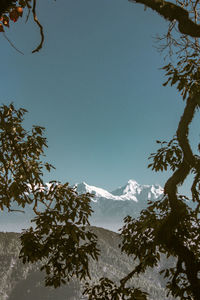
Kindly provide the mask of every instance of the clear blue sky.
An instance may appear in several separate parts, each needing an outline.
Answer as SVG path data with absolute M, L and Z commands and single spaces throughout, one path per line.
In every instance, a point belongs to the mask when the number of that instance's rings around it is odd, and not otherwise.
M 28 129 L 33 124 L 46 127 L 49 148 L 45 159 L 55 165 L 56 169 L 50 177 L 45 175 L 46 180 L 55 179 L 72 183 L 85 181 L 89 184 L 99 186 L 111 190 L 126 183 L 131 177 L 142 184 L 151 184 L 155 183 L 164 184 L 167 175 L 160 173 L 152 173 L 147 167 L 149 154 L 156 149 L 155 139 L 170 139 L 175 133 L 181 112 L 184 106 L 175 89 L 161 87 L 164 80 L 163 72 L 158 69 L 166 63 L 153 46 L 153 35 L 166 32 L 168 23 L 149 9 L 144 10 L 144 6 L 131 3 L 126 0 L 60 0 L 55 2 L 51 0 L 41 0 L 39 4 L 39 18 L 44 27 L 45 37 L 45 43 L 43 48 L 39 53 L 31 54 L 31 50 L 36 46 L 39 41 L 40 37 L 38 28 L 30 21 L 25 25 L 25 18 L 14 24 L 6 32 L 10 39 L 25 55 L 21 55 L 12 48 L 4 38 L 0 35 L 1 47 L 1 93 L 0 100 L 1 104 L 13 102 L 18 107 L 22 106 L 29 110 L 25 124 Z

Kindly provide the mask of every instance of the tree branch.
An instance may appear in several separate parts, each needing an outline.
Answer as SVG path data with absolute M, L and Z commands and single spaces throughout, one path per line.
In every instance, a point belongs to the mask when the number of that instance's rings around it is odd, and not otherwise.
M 36 13 L 36 0 L 33 0 L 33 6 L 32 10 L 33 16 L 35 22 L 38 26 L 40 29 L 41 42 L 40 43 L 32 52 L 33 53 L 37 52 L 42 48 L 44 40 L 43 26 L 41 24 L 38 20 Z
M 172 22 L 174 20 L 178 21 L 178 28 L 180 32 L 180 33 L 188 35 L 192 37 L 200 37 L 200 25 L 199 25 L 195 23 L 189 18 L 189 14 L 187 10 L 173 3 L 167 1 L 157 0 L 129 0 L 129 2 L 131 2 L 143 4 L 148 7 L 155 11 L 167 20 Z

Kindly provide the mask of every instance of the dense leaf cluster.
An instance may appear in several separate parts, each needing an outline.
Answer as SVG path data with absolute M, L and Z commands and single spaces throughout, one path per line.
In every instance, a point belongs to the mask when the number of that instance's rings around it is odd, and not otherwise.
M 26 204 L 30 204 L 37 201 L 37 190 L 36 186 L 43 183 L 41 176 L 43 173 L 43 166 L 50 170 L 52 167 L 49 163 L 43 164 L 39 157 L 44 153 L 44 148 L 47 147 L 46 140 L 47 139 L 42 136 L 44 129 L 43 127 L 35 126 L 34 125 L 30 132 L 26 131 L 22 126 L 23 118 L 26 111 L 25 109 L 16 110 L 12 104 L 8 106 L 3 105 L 0 109 L 0 208 L 2 209 L 6 208 L 10 210 L 13 202 L 17 202 L 17 204 L 23 208 Z
M 23 232 L 21 237 L 22 247 L 20 255 L 24 263 L 29 262 L 33 263 L 42 260 L 42 265 L 41 270 L 44 269 L 47 275 L 45 281 L 45 285 L 57 287 L 64 283 L 74 276 L 81 279 L 85 279 L 87 276 L 90 277 L 89 270 L 89 256 L 97 260 L 98 258 L 99 252 L 97 248 L 97 242 L 96 235 L 89 230 L 85 225 L 89 225 L 88 218 L 91 213 L 89 194 L 78 196 L 74 189 L 69 187 L 68 184 L 60 185 L 52 184 L 48 192 L 45 192 L 45 196 L 43 196 L 48 203 L 47 207 L 44 212 L 40 212 L 32 221 L 37 225 L 35 229 L 31 228 Z M 49 205 L 49 200 L 52 205 Z
M 187 278 L 187 272 L 184 266 L 184 260 L 190 260 L 186 257 L 190 252 L 194 254 L 195 259 L 199 260 L 200 252 L 199 241 L 200 243 L 200 237 L 199 230 L 200 222 L 196 215 L 188 205 L 182 200 L 184 200 L 182 196 L 179 197 L 180 209 L 182 205 L 184 209 L 184 216 L 182 213 L 179 224 L 173 229 L 173 225 L 177 220 L 179 212 L 175 214 L 170 214 L 170 204 L 166 195 L 163 199 L 155 202 L 150 202 L 148 208 L 142 211 L 140 217 L 137 219 L 133 219 L 129 216 L 125 218 L 125 224 L 121 232 L 123 240 L 121 249 L 127 254 L 139 259 L 140 262 L 131 275 L 143 273 L 149 267 L 154 268 L 159 264 L 161 252 L 168 257 L 171 256 L 178 258 L 176 266 L 171 267 L 161 270 L 159 274 L 164 274 L 164 277 L 167 278 L 167 287 L 172 295 L 176 297 L 178 296 L 182 299 L 189 299 L 188 295 L 192 296 L 191 290 Z M 182 250 L 182 255 L 183 261 L 179 258 Z M 184 256 L 184 251 L 187 254 Z
M 20 16 L 21 18 L 23 14 L 23 9 L 27 7 L 29 9 L 31 8 L 30 4 L 31 0 L 15 0 L 13 1 L 4 1 L 4 3 L 0 4 L 0 32 L 4 32 L 4 27 L 9 27 L 10 25 L 10 21 L 16 22 Z
M 191 57 L 184 58 L 180 60 L 177 64 L 176 68 L 170 63 L 162 68 L 162 69 L 166 71 L 165 77 L 166 75 L 169 79 L 162 85 L 165 86 L 170 83 L 171 86 L 176 85 L 177 85 L 177 89 L 181 94 L 182 95 L 184 101 L 187 97 L 192 97 L 196 96 L 194 97 L 200 106 L 199 96 L 200 92 L 200 75 L 199 58 L 198 53 L 194 52 L 194 53 L 189 56 Z
M 183 154 L 180 148 L 176 137 L 174 137 L 171 141 L 167 143 L 166 141 L 160 142 L 162 141 L 158 141 L 156 142 L 162 146 L 158 149 L 156 153 L 152 153 L 149 158 L 149 159 L 153 159 L 153 162 L 148 165 L 149 169 L 151 167 L 156 172 L 165 170 L 166 171 L 168 167 L 173 171 L 179 166 L 182 161 Z
M 16 203 L 20 212 L 27 205 L 32 205 L 34 211 L 36 215 L 32 221 L 35 225 L 22 233 L 21 238 L 22 247 L 20 255 L 24 262 L 30 262 L 43 261 L 42 267 L 46 272 L 46 285 L 52 285 L 56 287 L 70 278 L 76 276 L 80 278 L 84 278 L 89 275 L 89 256 L 96 260 L 99 254 L 96 237 L 87 227 L 89 223 L 88 219 L 92 212 L 90 205 L 91 194 L 86 194 L 78 195 L 76 191 L 70 187 L 68 183 L 62 184 L 56 181 L 45 184 L 42 177 L 45 168 L 49 171 L 54 166 L 40 159 L 44 152 L 44 148 L 47 147 L 46 140 L 43 136 L 44 128 L 37 126 L 33 126 L 30 132 L 26 131 L 22 125 L 24 115 L 27 111 L 24 109 L 16 109 L 12 103 L 8 106 L 3 105 L 0 109 L 0 209 L 4 210 L 6 207 L 9 211 L 13 211 L 12 204 Z
M 122 286 L 118 286 L 111 280 L 107 278 L 104 277 L 99 280 L 99 284 L 95 285 L 94 284 L 91 288 L 89 284 L 86 284 L 86 288 L 85 289 L 84 294 L 89 295 L 89 300 L 101 300 L 103 299 L 108 300 L 147 300 L 146 295 L 147 297 L 147 293 L 143 292 L 136 288 L 126 287 Z

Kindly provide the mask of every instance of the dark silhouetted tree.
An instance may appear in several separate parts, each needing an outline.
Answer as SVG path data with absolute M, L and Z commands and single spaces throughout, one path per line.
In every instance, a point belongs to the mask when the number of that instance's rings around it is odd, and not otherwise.
M 22 126 L 24 115 L 27 111 L 21 108 L 17 110 L 12 103 L 8 106 L 0 106 L 0 209 L 3 210 L 13 211 L 13 204 L 17 204 L 19 213 L 22 212 L 26 205 L 32 205 L 35 216 L 33 220 L 34 226 L 24 231 L 21 237 L 22 248 L 20 254 L 24 262 L 32 262 L 41 261 L 41 270 L 45 270 L 46 274 L 45 281 L 46 285 L 57 287 L 64 283 L 74 276 L 81 279 L 89 275 L 89 257 L 97 259 L 99 253 L 96 243 L 96 235 L 87 228 L 89 224 L 88 219 L 92 212 L 90 205 L 90 194 L 86 194 L 78 195 L 76 191 L 70 187 L 68 183 L 62 184 L 57 181 L 51 181 L 48 185 L 44 183 L 42 177 L 44 170 L 51 171 L 52 165 L 42 160 L 41 157 L 44 153 L 44 148 L 47 147 L 46 140 L 43 136 L 44 127 L 33 126 L 30 132 L 26 131 Z
M 129 287 L 130 279 L 134 276 L 145 272 L 148 267 L 152 268 L 158 265 L 161 253 L 175 258 L 176 265 L 159 271 L 167 280 L 166 286 L 168 293 L 182 300 L 200 300 L 200 222 L 199 218 L 200 206 L 200 157 L 198 153 L 200 148 L 197 144 L 196 155 L 192 149 L 188 136 L 190 125 L 199 109 L 200 101 L 200 50 L 198 37 L 200 37 L 200 8 L 199 1 L 184 0 L 173 3 L 162 1 L 147 0 L 141 1 L 130 1 L 141 3 L 154 10 L 170 22 L 166 35 L 158 37 L 159 51 L 167 51 L 170 63 L 163 67 L 167 80 L 163 85 L 175 86 L 185 102 L 185 109 L 180 119 L 176 133 L 171 141 L 156 141 L 160 146 L 157 152 L 151 154 L 149 168 L 157 172 L 170 169 L 173 173 L 164 186 L 164 195 L 160 200 L 148 203 L 148 207 L 141 212 L 139 218 L 135 219 L 128 216 L 124 219 L 124 225 L 121 231 L 122 240 L 121 251 L 139 260 L 137 267 L 129 274 L 123 278 L 118 285 L 107 278 L 102 278 L 99 283 L 93 286 L 87 285 L 84 293 L 89 295 L 89 299 L 126 299 L 145 300 L 149 297 L 141 291 Z M 194 204 L 192 209 L 187 197 L 178 193 L 178 187 L 183 184 L 188 175 L 192 175 L 191 193 Z M 171 61 L 176 61 L 175 66 Z
M 144 272 L 147 268 L 156 266 L 159 262 L 161 253 L 176 258 L 176 265 L 161 271 L 167 281 L 167 288 L 170 294 L 182 300 L 199 300 L 200 290 L 200 226 L 199 221 L 200 199 L 200 156 L 192 148 L 188 137 L 190 125 L 199 109 L 200 101 L 200 61 L 199 57 L 200 49 L 199 45 L 200 29 L 200 5 L 198 0 L 178 0 L 174 3 L 156 0 L 130 0 L 142 4 L 158 13 L 162 17 L 170 22 L 166 34 L 158 38 L 160 51 L 166 51 L 170 61 L 163 69 L 168 78 L 164 85 L 175 85 L 185 102 L 185 109 L 180 119 L 177 130 L 171 141 L 156 141 L 160 146 L 157 152 L 151 154 L 149 167 L 156 172 L 172 169 L 172 175 L 167 181 L 164 188 L 164 196 L 156 202 L 150 202 L 137 219 L 127 216 L 121 232 L 122 240 L 121 250 L 139 260 L 137 267 L 117 284 L 106 278 L 102 278 L 98 284 L 92 286 L 86 285 L 85 294 L 91 299 L 122 299 L 143 300 L 148 299 L 148 295 L 143 291 L 129 286 L 129 281 L 133 276 Z M 46 284 L 57 287 L 73 276 L 85 278 L 89 275 L 88 262 L 88 256 L 97 259 L 99 253 L 96 247 L 96 236 L 87 229 L 88 218 L 92 211 L 89 204 L 91 195 L 77 195 L 76 191 L 67 184 L 52 182 L 50 186 L 46 186 L 42 179 L 42 168 L 51 169 L 51 165 L 42 163 L 39 157 L 46 145 L 46 140 L 42 137 L 43 128 L 34 126 L 30 135 L 21 125 L 25 111 L 21 109 L 17 110 L 12 105 L 8 107 L 2 106 L 1 111 L 0 133 L 1 137 L 0 154 L 0 201 L 1 209 L 10 209 L 14 200 L 22 207 L 32 204 L 36 215 L 34 220 L 36 227 L 27 230 L 21 235 L 22 247 L 20 255 L 24 262 L 31 262 L 42 261 L 42 267 L 46 272 Z M 188 175 L 193 175 L 191 190 L 194 209 L 189 205 L 187 197 L 178 193 L 178 187 L 183 184 Z M 2 15 L 2 26 L 7 26 L 6 16 L 13 10 L 10 6 L 4 8 L 5 17 Z M 31 8 L 34 15 L 36 1 L 22 1 L 26 7 Z M 38 203 L 44 204 L 44 210 L 38 209 Z M 171 57 L 175 57 L 176 64 L 172 63 Z M 41 43 L 36 51 L 42 48 Z M 13 1 L 14 5 L 19 2 Z

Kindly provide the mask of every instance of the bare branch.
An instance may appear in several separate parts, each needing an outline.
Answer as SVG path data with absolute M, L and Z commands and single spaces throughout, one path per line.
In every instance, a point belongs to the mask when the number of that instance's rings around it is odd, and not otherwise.
M 180 32 L 180 33 L 188 35 L 192 37 L 200 37 L 200 25 L 199 25 L 192 21 L 189 17 L 189 12 L 185 9 L 173 3 L 167 1 L 157 0 L 129 0 L 129 2 L 139 3 L 143 4 L 148 7 L 155 11 L 167 20 L 173 22 L 171 21 L 177 20 L 179 24 L 178 23 L 178 28 Z
M 25 213 L 25 211 L 16 209 L 10 209 L 9 207 L 9 212 L 18 212 Z
M 5 33 L 4 31 L 3 34 L 5 38 L 16 51 L 23 55 L 24 55 L 24 53 L 15 47 L 15 46 L 10 40 Z
M 42 47 L 43 46 L 44 38 L 43 27 L 39 21 L 38 20 L 36 13 L 36 0 L 33 0 L 33 6 L 32 11 L 35 23 L 39 26 L 40 30 L 41 40 L 40 44 L 36 47 L 37 48 L 33 50 L 32 53 L 38 52 Z

